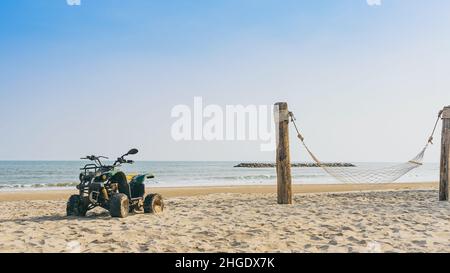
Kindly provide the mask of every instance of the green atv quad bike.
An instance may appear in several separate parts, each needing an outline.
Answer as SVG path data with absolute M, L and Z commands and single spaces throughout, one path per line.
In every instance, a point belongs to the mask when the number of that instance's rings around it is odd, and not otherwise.
M 120 157 L 111 165 L 104 165 L 100 160 L 109 158 L 102 156 L 88 156 L 83 158 L 94 162 L 85 165 L 81 170 L 84 171 L 79 175 L 80 183 L 77 187 L 79 194 L 70 196 L 66 207 L 67 216 L 85 216 L 88 211 L 96 207 L 101 207 L 107 209 L 110 213 L 112 217 L 118 217 L 122 218 L 127 217 L 130 212 L 159 213 L 163 211 L 164 207 L 162 196 L 156 193 L 151 193 L 145 196 L 145 187 L 144 183 L 145 179 L 155 178 L 152 174 L 147 173 L 134 176 L 128 184 L 126 174 L 118 169 L 123 164 L 131 164 L 135 161 L 125 159 L 126 156 L 139 153 L 137 149 L 131 149 L 128 153 Z

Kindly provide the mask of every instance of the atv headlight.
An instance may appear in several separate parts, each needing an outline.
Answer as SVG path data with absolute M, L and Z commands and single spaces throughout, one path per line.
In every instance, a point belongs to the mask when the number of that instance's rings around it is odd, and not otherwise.
M 94 181 L 97 182 L 103 182 L 107 181 L 108 178 L 107 175 L 103 174 L 102 175 L 96 176 Z

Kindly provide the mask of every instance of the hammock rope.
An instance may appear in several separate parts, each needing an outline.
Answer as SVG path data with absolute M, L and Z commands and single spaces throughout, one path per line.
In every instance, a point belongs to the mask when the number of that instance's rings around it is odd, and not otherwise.
M 320 167 L 327 173 L 339 181 L 345 183 L 392 183 L 412 170 L 421 166 L 423 161 L 424 155 L 430 144 L 433 144 L 433 139 L 440 118 L 441 118 L 443 111 L 440 111 L 436 120 L 435 124 L 426 144 L 422 150 L 413 158 L 407 162 L 399 164 L 395 164 L 390 166 L 378 167 L 330 167 L 322 163 L 309 148 L 305 141 L 305 139 L 301 133 L 296 123 L 296 119 L 293 113 L 289 112 L 290 119 L 297 133 L 297 137 L 310 156 L 317 164 Z

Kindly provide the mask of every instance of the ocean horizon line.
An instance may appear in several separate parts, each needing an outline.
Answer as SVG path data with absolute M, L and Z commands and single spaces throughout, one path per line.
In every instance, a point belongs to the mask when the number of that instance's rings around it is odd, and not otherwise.
M 241 163 L 275 163 L 275 160 L 272 161 L 268 160 L 135 160 L 135 162 L 165 162 L 163 163 L 170 162 L 190 162 L 194 163 L 211 162 L 223 163 L 227 162 L 234 163 L 238 162 Z M 7 162 L 84 162 L 88 160 L 80 160 L 82 159 L 74 160 L 64 160 L 66 159 L 59 160 L 53 159 L 49 160 L 43 159 L 44 160 L 21 159 L 14 160 L 4 159 L 0 159 L 0 163 Z M 331 161 L 323 161 L 323 163 L 348 163 L 379 164 L 377 163 L 384 164 L 391 164 L 404 163 L 408 161 L 335 161 L 329 160 Z M 314 161 L 291 161 L 291 163 L 314 163 Z M 423 164 L 438 164 L 438 161 L 423 161 Z M 115 162 L 111 159 L 102 161 L 105 162 Z

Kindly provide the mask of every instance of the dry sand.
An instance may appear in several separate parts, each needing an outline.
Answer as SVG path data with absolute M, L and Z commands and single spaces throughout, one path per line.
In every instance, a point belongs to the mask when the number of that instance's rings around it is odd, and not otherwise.
M 166 198 L 166 210 L 160 215 L 135 214 L 123 219 L 112 218 L 102 209 L 95 209 L 85 218 L 65 217 L 65 200 L 71 191 L 0 193 L 0 252 L 213 252 L 446 252 L 450 252 L 450 202 L 437 202 L 436 182 L 423 184 L 295 186 L 294 205 L 277 205 L 274 187 L 241 187 L 158 189 Z M 324 191 L 332 191 L 341 193 L 320 193 Z

